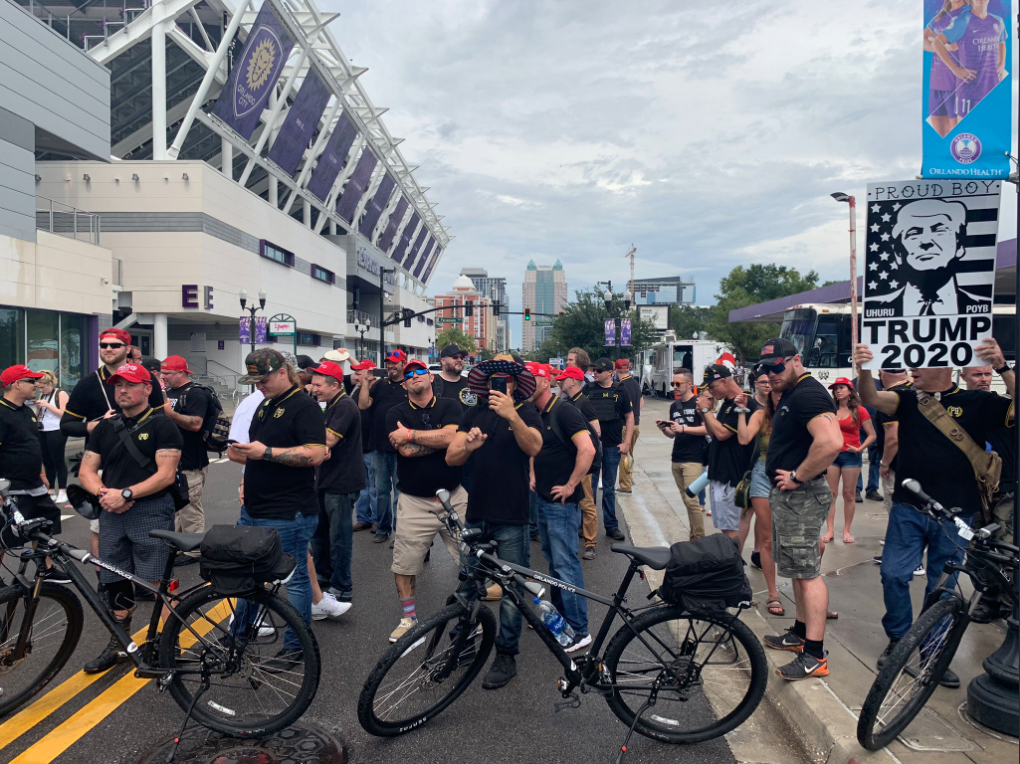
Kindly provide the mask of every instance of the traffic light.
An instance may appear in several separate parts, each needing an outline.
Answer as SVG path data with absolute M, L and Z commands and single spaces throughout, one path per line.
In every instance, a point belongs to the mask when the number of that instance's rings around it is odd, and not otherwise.
M 465 301 L 464 306 L 465 307 L 464 314 L 467 317 L 473 317 L 473 301 Z
M 500 315 L 501 305 L 499 301 L 495 301 L 492 303 L 493 317 L 497 319 L 501 316 Z
M 411 320 L 414 316 L 414 310 L 407 308 L 403 309 L 403 325 L 406 329 L 411 327 Z
M 525 308 L 524 311 L 524 320 L 526 321 L 530 321 L 531 319 L 531 309 L 529 308 Z

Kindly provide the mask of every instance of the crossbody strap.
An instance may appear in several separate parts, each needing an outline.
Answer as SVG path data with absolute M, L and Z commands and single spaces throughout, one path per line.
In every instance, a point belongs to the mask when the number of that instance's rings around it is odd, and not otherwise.
M 105 388 L 105 383 L 98 369 L 97 369 L 95 373 L 100 385 L 100 389 L 107 405 L 107 410 L 114 409 L 110 401 Z
M 122 419 L 117 419 L 113 425 L 122 445 L 143 469 L 147 469 L 153 465 L 152 460 L 142 454 L 133 441 L 131 435 L 138 429 L 137 427 L 129 429 Z

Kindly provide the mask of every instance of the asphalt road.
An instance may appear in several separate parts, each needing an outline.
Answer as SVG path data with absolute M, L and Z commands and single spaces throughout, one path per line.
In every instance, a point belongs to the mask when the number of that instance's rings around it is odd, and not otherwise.
M 356 719 L 356 702 L 363 682 L 388 645 L 387 638 L 401 615 L 389 567 L 392 556 L 387 544 L 373 544 L 367 532 L 354 536 L 354 607 L 340 620 L 315 622 L 314 629 L 324 661 L 319 692 L 305 718 L 336 735 L 347 748 L 350 763 L 409 761 L 444 763 L 455 761 L 519 762 L 613 761 L 627 731 L 598 695 L 583 696 L 581 708 L 554 712 L 554 704 L 561 700 L 555 684 L 561 668 L 534 634 L 524 629 L 516 679 L 498 691 L 482 691 L 480 679 L 449 709 L 419 730 L 395 739 L 377 739 L 364 732 Z M 151 682 L 138 689 L 120 666 L 47 712 L 38 703 L 27 712 L 35 715 L 34 725 L 12 741 L 9 719 L 0 720 L 0 760 L 19 764 L 134 763 L 145 750 L 177 733 L 184 714 L 168 695 L 159 695 Z M 725 739 L 684 748 L 633 737 L 625 761 L 713 764 L 736 761 Z M 238 510 L 236 491 L 241 468 L 232 463 L 211 464 L 205 499 L 208 524 L 236 522 Z M 418 611 L 421 616 L 441 608 L 456 583 L 456 568 L 439 543 L 418 583 Z M 584 563 L 587 588 L 607 595 L 616 590 L 627 565 L 624 557 L 611 553 L 602 536 L 596 560 Z M 85 631 L 72 660 L 47 691 L 78 673 L 82 665 L 101 651 L 109 636 L 88 610 Z M 64 521 L 64 538 L 75 545 L 87 545 L 87 522 L 76 515 Z M 604 608 L 590 603 L 589 616 L 593 634 L 603 620 Z M 197 566 L 182 568 L 182 584 L 189 585 L 199 580 Z M 532 566 L 546 569 L 538 544 L 532 544 Z M 643 583 L 634 582 L 633 596 L 644 599 Z M 145 604 L 136 618 L 136 630 L 149 613 Z

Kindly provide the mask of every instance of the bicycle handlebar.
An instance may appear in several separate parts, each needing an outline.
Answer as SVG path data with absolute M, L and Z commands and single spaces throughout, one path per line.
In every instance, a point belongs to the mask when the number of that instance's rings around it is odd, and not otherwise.
M 960 536 L 969 542 L 976 537 L 980 540 L 987 543 L 999 528 L 998 524 L 994 524 L 978 529 L 973 528 L 958 516 L 965 511 L 960 507 L 948 509 L 924 492 L 918 480 L 907 478 L 901 482 L 901 486 L 917 496 L 924 504 L 923 511 L 931 516 L 934 520 L 944 519 L 952 522 Z

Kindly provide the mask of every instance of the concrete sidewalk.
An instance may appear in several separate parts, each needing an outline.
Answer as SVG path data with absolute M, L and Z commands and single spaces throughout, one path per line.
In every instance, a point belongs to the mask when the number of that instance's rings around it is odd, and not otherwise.
M 1001 644 L 1005 633 L 1000 625 L 970 625 L 951 665 L 963 682 L 958 690 L 939 688 L 901 738 L 882 751 L 871 753 L 860 747 L 856 739 L 857 713 L 876 675 L 875 660 L 888 643 L 880 623 L 884 612 L 879 567 L 871 558 L 881 553 L 887 518 L 881 503 L 869 501 L 859 504 L 853 526 L 854 544 L 842 544 L 842 500 L 837 505 L 836 542 L 828 545 L 821 564 L 830 595 L 830 609 L 839 612 L 839 619 L 828 621 L 825 645 L 829 653 L 829 677 L 790 684 L 770 675 L 767 698 L 789 725 L 802 734 L 804 747 L 817 750 L 818 760 L 841 764 L 872 761 L 935 764 L 991 764 L 1017 760 L 1017 741 L 971 723 L 966 714 L 966 688 L 971 679 L 982 672 L 981 661 Z M 651 426 L 644 429 L 638 444 L 633 494 L 617 494 L 636 545 L 668 544 L 689 538 L 686 511 L 670 472 L 670 441 Z M 772 617 L 764 607 L 767 591 L 762 573 L 749 565 L 747 569 L 757 603 L 742 619 L 760 636 L 785 631 L 795 619 L 791 582 L 780 577 L 777 584 L 786 609 L 786 617 Z M 646 400 L 644 417 L 667 418 L 668 402 Z M 911 586 L 915 609 L 919 609 L 926 579 L 917 576 Z M 766 650 L 771 670 L 791 659 L 789 654 Z M 750 558 L 751 538 L 745 548 L 745 560 Z M 706 518 L 706 531 L 711 533 L 711 517 Z M 660 581 L 652 578 L 653 589 Z

